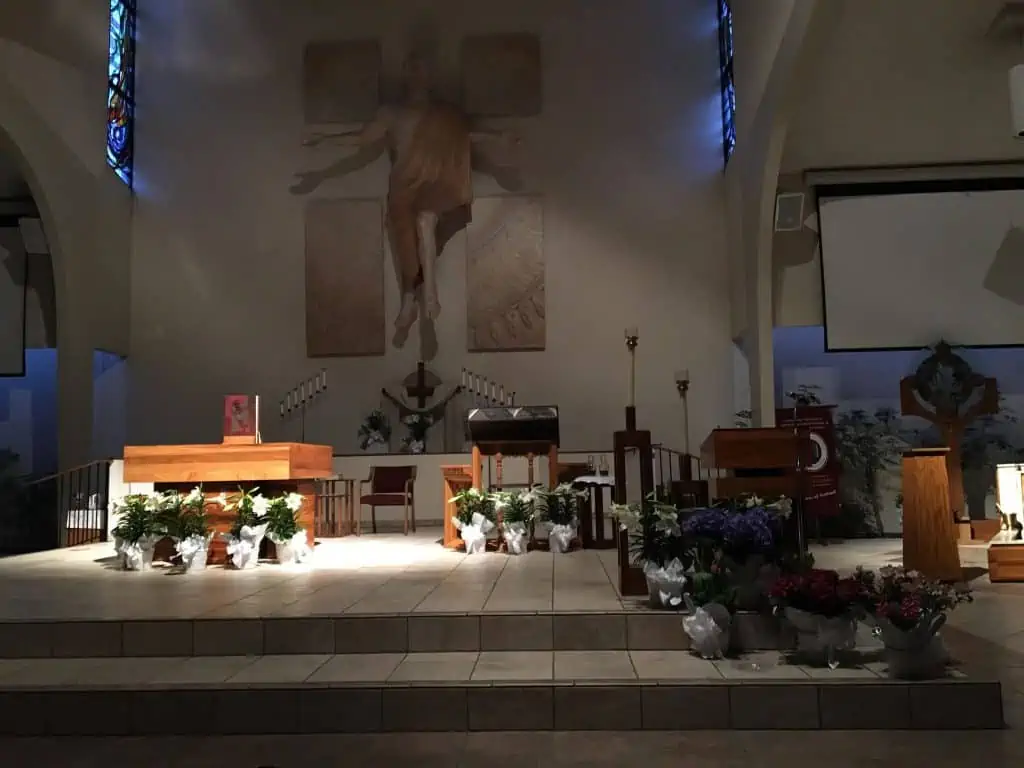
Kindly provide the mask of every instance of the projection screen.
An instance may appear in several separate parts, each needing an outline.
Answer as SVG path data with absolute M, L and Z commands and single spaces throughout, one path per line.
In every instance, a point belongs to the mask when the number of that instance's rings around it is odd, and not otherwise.
M 872 185 L 818 188 L 819 219 L 826 345 L 830 351 L 869 349 L 919 349 L 943 339 L 960 346 L 1001 346 L 1024 345 L 1024 189 L 994 188 L 996 181 L 985 181 L 985 188 L 966 188 L 932 191 L 936 185 Z M 1001 186 L 1022 185 L 1021 181 L 1000 181 Z
M 0 376 L 24 376 L 25 356 L 26 280 L 26 258 L 19 229 L 2 227 L 0 231 Z

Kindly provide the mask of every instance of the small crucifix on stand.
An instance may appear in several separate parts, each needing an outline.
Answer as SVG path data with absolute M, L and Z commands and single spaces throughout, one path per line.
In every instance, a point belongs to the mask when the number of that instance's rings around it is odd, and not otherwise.
M 427 370 L 423 361 L 418 361 L 415 373 L 407 377 L 403 382 L 404 396 L 396 396 L 383 387 L 380 393 L 397 408 L 401 420 L 409 426 L 413 441 L 425 441 L 426 429 L 443 418 L 449 402 L 462 391 L 462 386 L 456 386 L 445 396 L 432 403 L 430 401 L 441 381 L 435 374 Z M 416 428 L 412 422 L 421 425 Z M 422 434 L 416 431 L 421 428 Z
M 977 418 L 999 413 L 999 393 L 996 379 L 977 374 L 965 360 L 955 353 L 948 343 L 940 341 L 912 375 L 904 378 L 899 382 L 902 414 L 917 416 L 930 422 L 938 428 L 945 446 L 949 448 L 946 459 L 950 496 L 950 505 L 954 520 L 959 523 L 966 519 L 961 450 L 965 431 Z

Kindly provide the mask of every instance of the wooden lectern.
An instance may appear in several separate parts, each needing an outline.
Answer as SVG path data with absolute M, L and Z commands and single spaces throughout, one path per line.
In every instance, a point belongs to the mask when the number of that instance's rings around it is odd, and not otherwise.
M 442 501 L 442 507 L 444 516 L 442 545 L 446 548 L 457 549 L 464 546 L 453 520 L 456 513 L 456 505 L 452 499 L 456 494 L 473 486 L 474 478 L 473 470 L 471 465 L 441 465 L 444 497 Z
M 947 448 L 914 449 L 904 454 L 902 462 L 903 508 L 903 564 L 905 568 L 919 571 L 928 578 L 947 581 L 960 581 L 962 577 L 954 520 L 951 511 L 949 478 L 947 472 Z
M 771 497 L 783 495 L 793 498 L 801 497 L 800 478 L 797 470 L 798 458 L 802 459 L 801 466 L 809 466 L 810 448 L 806 430 L 795 431 L 790 428 L 752 428 L 720 429 L 712 431 L 701 447 L 701 460 L 706 467 L 729 471 L 728 475 L 716 478 L 713 496 L 720 499 L 731 499 L 746 494 Z M 804 455 L 797 455 L 801 447 Z
M 265 497 L 293 492 L 302 495 L 304 500 L 298 514 L 299 525 L 306 530 L 308 545 L 313 546 L 316 495 L 315 480 L 333 476 L 333 448 L 329 446 L 294 443 L 273 443 L 245 444 L 226 443 L 218 444 L 151 446 L 126 446 L 124 450 L 124 483 L 153 483 L 156 492 L 175 491 L 186 493 L 199 484 L 209 498 L 223 493 L 230 497 L 238 492 L 240 487 L 248 488 L 257 487 Z M 225 511 L 218 505 L 211 504 L 207 508 L 213 530 L 217 533 L 228 532 L 236 517 L 233 511 Z M 209 562 L 216 565 L 225 561 L 225 544 L 215 536 L 209 550 Z

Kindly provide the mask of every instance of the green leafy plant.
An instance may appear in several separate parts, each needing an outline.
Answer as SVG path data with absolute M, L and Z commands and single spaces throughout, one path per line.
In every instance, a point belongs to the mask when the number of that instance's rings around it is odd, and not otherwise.
M 373 445 L 387 445 L 392 433 L 390 422 L 386 414 L 381 409 L 375 409 L 366 416 L 358 431 L 359 444 L 360 450 L 366 450 Z
M 456 513 L 455 518 L 463 525 L 471 525 L 474 514 L 480 514 L 486 519 L 493 522 L 495 518 L 494 503 L 490 495 L 472 487 L 468 487 L 455 494 L 451 500 L 456 505 Z
M 267 524 L 267 535 L 278 541 L 289 541 L 301 530 L 298 519 L 298 515 L 303 503 L 303 498 L 300 494 L 291 493 L 269 499 L 264 520 Z
M 206 537 L 210 534 L 211 528 L 207 511 L 208 500 L 202 489 L 202 486 L 198 486 L 182 499 L 177 525 L 177 537 L 182 540 L 193 536 Z M 218 503 L 219 499 L 214 499 L 209 503 Z
M 692 565 L 693 558 L 682 537 L 679 519 L 679 511 L 671 504 L 660 499 L 652 491 L 643 502 L 624 505 L 614 504 L 611 509 L 628 536 L 630 560 L 634 565 L 663 567 L 677 557 L 686 568 Z
M 503 523 L 507 525 L 518 523 L 527 524 L 533 519 L 534 509 L 535 493 L 533 489 L 519 490 L 497 491 L 491 494 L 491 502 L 496 512 L 500 513 Z
M 547 490 L 538 490 L 536 494 L 542 519 L 553 525 L 575 525 L 578 520 L 580 503 L 582 492 L 572 487 L 571 483 L 562 483 L 553 489 Z
M 240 487 L 239 492 L 235 500 L 224 505 L 226 510 L 235 510 L 236 516 L 230 533 L 237 538 L 242 528 L 246 526 L 253 527 L 266 523 L 265 517 L 269 507 L 269 501 L 259 493 L 257 487 L 247 490 Z
M 893 408 L 880 408 L 872 414 L 860 409 L 840 412 L 835 422 L 835 435 L 841 472 L 839 491 L 845 517 L 856 520 L 847 535 L 881 535 L 883 531 L 882 511 L 878 481 L 880 472 L 893 469 L 899 464 L 902 454 L 917 441 L 917 433 L 906 428 Z
M 166 533 L 166 527 L 161 518 L 162 497 L 156 495 L 130 494 L 123 497 L 115 506 L 118 521 L 112 532 L 114 537 L 127 544 L 134 544 L 144 539 L 157 537 Z

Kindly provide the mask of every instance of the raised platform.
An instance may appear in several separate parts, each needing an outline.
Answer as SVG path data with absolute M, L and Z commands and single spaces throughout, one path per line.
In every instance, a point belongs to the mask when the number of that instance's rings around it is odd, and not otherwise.
M 0 701 L 6 714 L 0 721 L 0 735 L 96 735 L 366 733 L 385 731 L 633 730 L 816 729 L 992 729 L 1004 727 L 1000 684 L 956 675 L 945 680 L 922 683 L 897 683 L 882 679 L 879 665 L 870 663 L 835 670 L 813 669 L 783 663 L 778 654 L 758 654 L 744 659 L 708 662 L 684 652 L 571 652 L 324 655 L 200 658 L 21 660 L 0 663 Z
M 945 680 L 919 684 L 885 680 L 876 641 L 864 632 L 857 645 L 863 653 L 833 672 L 786 663 L 778 650 L 712 663 L 689 655 L 679 614 L 650 611 L 638 600 L 620 598 L 614 586 L 615 552 L 533 553 L 517 558 L 492 553 L 470 557 L 441 548 L 436 530 L 415 536 L 368 536 L 325 542 L 317 548 L 314 567 L 284 568 L 270 564 L 243 573 L 214 568 L 183 576 L 163 567 L 139 574 L 114 570 L 110 545 L 98 545 L 0 560 L 0 706 L 0 735 L 111 735 L 321 733 L 396 731 L 706 729 L 973 729 L 1002 727 L 1001 683 L 960 666 Z M 737 617 L 737 631 L 770 647 L 772 636 L 762 616 Z M 891 541 L 878 545 L 879 564 L 893 557 Z M 828 557 L 843 559 L 843 547 L 829 548 Z

